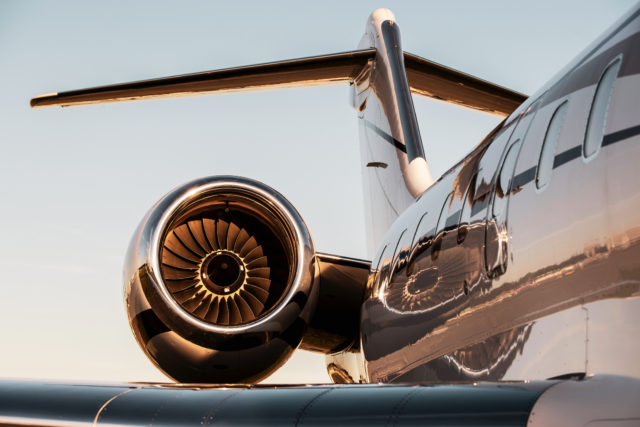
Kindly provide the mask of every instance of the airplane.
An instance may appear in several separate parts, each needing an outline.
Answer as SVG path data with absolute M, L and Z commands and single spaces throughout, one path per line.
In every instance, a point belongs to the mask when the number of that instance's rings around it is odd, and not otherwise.
M 131 328 L 143 351 L 157 367 L 183 385 L 173 387 L 146 385 L 92 386 L 4 382 L 0 387 L 0 424 L 85 422 L 130 424 L 140 422 L 259 422 L 246 408 L 258 407 L 261 421 L 329 423 L 356 419 L 366 423 L 433 421 L 550 424 L 624 421 L 637 424 L 640 367 L 636 360 L 639 222 L 634 158 L 639 134 L 636 74 L 640 8 L 634 8 L 538 92 L 529 97 L 402 51 L 398 26 L 389 10 L 374 10 L 357 51 L 46 95 L 34 98 L 31 106 L 71 105 L 346 81 L 351 84 L 360 130 L 369 247 L 373 254 L 371 262 L 317 252 L 303 219 L 285 197 L 272 188 L 246 177 L 218 176 L 199 179 L 177 187 L 152 207 L 132 239 L 125 268 L 125 296 Z M 506 116 L 504 121 L 470 153 L 434 183 L 424 153 L 411 93 Z M 205 387 L 200 384 L 255 383 L 280 367 L 297 347 L 326 354 L 328 372 L 335 384 L 364 383 L 385 385 L 265 388 L 232 385 Z

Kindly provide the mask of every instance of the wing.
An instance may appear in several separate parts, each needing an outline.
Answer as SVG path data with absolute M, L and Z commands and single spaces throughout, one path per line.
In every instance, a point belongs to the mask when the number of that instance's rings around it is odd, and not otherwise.
M 142 384 L 102 385 L 79 385 L 55 383 L 0 381 L 0 426 L 169 425 L 303 425 L 342 425 L 356 423 L 360 425 L 550 425 L 585 425 L 594 420 L 634 424 L 640 417 L 637 401 L 640 391 L 640 379 L 612 376 L 598 376 L 582 381 L 544 381 L 418 386 L 397 385 L 297 386 L 222 386 Z

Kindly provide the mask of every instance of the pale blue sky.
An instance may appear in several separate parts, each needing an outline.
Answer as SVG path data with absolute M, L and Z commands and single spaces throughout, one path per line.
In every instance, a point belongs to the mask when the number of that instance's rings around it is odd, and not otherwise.
M 165 2 L 9 1 L 0 1 L 0 195 L 3 205 L 0 215 L 0 344 L 0 377 L 162 381 L 166 379 L 143 356 L 131 336 L 122 304 L 122 261 L 130 237 L 145 212 L 165 193 L 188 180 L 205 175 L 234 174 L 262 180 L 288 197 L 302 214 L 320 251 L 365 258 L 362 197 L 356 122 L 346 86 L 275 91 L 80 107 L 29 110 L 28 99 L 41 93 L 349 50 L 358 45 L 368 14 L 377 7 L 388 7 L 397 15 L 405 50 L 530 95 L 632 5 L 634 1 L 455 1 L 411 2 L 407 1 L 243 2 Z M 470 150 L 500 119 L 423 99 L 416 100 L 425 149 L 436 178 Z M 323 381 L 327 379 L 320 356 L 298 355 L 269 381 Z

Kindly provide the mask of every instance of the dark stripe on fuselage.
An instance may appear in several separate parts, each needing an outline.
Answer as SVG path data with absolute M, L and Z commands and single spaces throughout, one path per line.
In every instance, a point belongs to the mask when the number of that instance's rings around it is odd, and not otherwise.
M 636 126 L 625 129 L 605 135 L 602 143 L 602 147 L 608 146 L 625 140 L 637 135 L 640 134 L 640 126 Z M 572 160 L 576 159 L 582 156 L 582 144 L 571 148 L 555 156 L 554 161 L 553 170 Z M 514 177 L 513 184 L 513 188 L 521 187 L 535 180 L 537 165 L 522 172 Z
M 489 198 L 488 196 L 485 196 L 482 200 L 474 202 L 472 208 L 471 213 L 471 217 L 473 217 L 479 213 L 480 212 L 485 210 L 488 204 Z
M 534 180 L 536 172 L 536 167 L 532 167 L 515 176 L 513 180 L 512 188 L 518 188 L 523 186 Z
M 634 136 L 640 134 L 640 125 L 639 125 L 609 134 L 604 136 L 602 144 L 603 148 L 604 147 Z
M 576 159 L 582 155 L 582 144 L 569 149 L 555 156 L 553 165 L 553 169 L 557 168 L 572 160 Z
M 363 120 L 366 127 L 372 130 L 384 140 L 393 145 L 400 150 L 406 154 L 407 150 L 404 144 L 397 140 L 387 133 L 372 123 L 366 120 Z

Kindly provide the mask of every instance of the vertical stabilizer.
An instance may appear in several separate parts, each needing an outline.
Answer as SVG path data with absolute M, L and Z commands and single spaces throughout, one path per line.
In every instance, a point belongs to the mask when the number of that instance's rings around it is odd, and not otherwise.
M 392 12 L 386 9 L 377 9 L 369 17 L 364 35 L 359 45 L 360 49 L 375 48 L 377 53 L 354 82 L 354 105 L 358 112 L 365 203 L 368 256 L 373 255 L 385 233 L 399 214 L 431 185 L 432 180 L 425 156 L 404 64 L 399 28 Z

